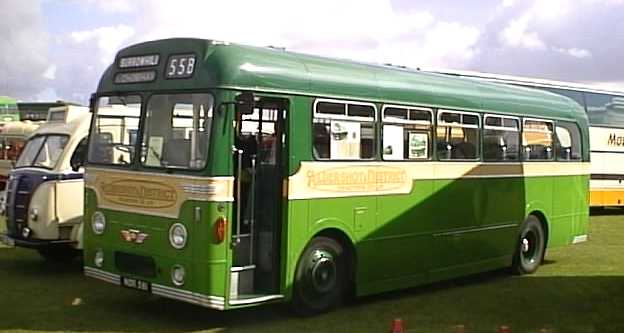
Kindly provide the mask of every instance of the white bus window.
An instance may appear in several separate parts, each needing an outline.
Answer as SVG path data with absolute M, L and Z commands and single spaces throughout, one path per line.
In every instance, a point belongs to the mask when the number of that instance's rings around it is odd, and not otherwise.
M 213 100 L 212 96 L 208 94 L 164 94 L 152 96 L 147 105 L 147 113 L 141 158 L 143 165 L 150 167 L 169 167 L 195 169 L 201 169 L 206 165 L 212 116 Z
M 519 161 L 519 156 L 520 136 L 519 123 L 519 119 L 509 117 L 486 115 L 484 120 L 483 141 L 483 155 L 484 161 L 492 162 L 499 161 Z
M 602 125 L 611 126 L 614 121 L 619 121 L 624 110 L 624 99 L 620 96 L 606 94 L 585 92 L 586 108 L 590 124 L 597 126 Z
M 556 126 L 556 142 L 557 160 L 562 161 L 577 161 L 582 159 L 581 152 L 580 133 L 578 127 L 574 123 L 559 121 Z
M 24 150 L 16 163 L 16 167 L 26 167 L 31 166 L 52 169 L 54 168 L 68 140 L 67 135 L 42 135 L 33 138 L 28 141 Z
M 439 111 L 438 116 L 438 123 L 436 128 L 437 146 L 437 155 L 439 160 L 475 160 L 479 158 L 479 118 L 477 114 L 448 111 Z
M 136 133 L 138 129 L 141 106 L 141 97 L 133 95 L 126 96 L 100 97 L 94 114 L 95 120 L 92 129 L 91 137 L 88 152 L 88 161 L 91 163 L 102 164 L 129 165 L 133 161 L 136 139 Z
M 375 107 L 371 104 L 349 102 L 327 101 L 318 101 L 315 105 L 313 125 L 313 153 L 315 158 L 320 159 L 343 160 L 372 159 L 375 155 Z
M 407 107 L 393 106 L 384 106 L 382 113 L 383 114 L 382 143 L 383 160 L 425 160 L 430 158 L 430 147 L 432 111 L 429 109 L 412 109 Z
M 549 121 L 530 119 L 524 119 L 522 138 L 522 143 L 524 154 L 524 160 L 553 160 L 553 123 Z

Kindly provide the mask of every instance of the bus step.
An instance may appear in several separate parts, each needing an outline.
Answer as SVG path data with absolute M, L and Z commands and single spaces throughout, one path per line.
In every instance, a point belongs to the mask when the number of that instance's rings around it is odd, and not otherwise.
M 241 295 L 249 294 L 254 291 L 254 273 L 255 265 L 249 265 L 245 266 L 235 266 L 231 268 L 230 279 L 230 298 L 233 299 L 237 298 Z
M 256 268 L 256 265 L 247 265 L 245 266 L 235 266 L 231 267 L 231 272 L 237 272 L 249 270 L 252 270 Z

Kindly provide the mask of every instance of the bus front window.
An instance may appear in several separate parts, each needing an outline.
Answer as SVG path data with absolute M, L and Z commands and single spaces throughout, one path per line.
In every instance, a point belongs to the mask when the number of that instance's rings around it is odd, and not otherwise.
M 23 152 L 17 162 L 15 167 L 30 167 L 28 166 L 41 167 L 51 169 L 55 166 L 68 140 L 67 135 L 42 135 L 29 140 Z
M 213 97 L 208 94 L 158 94 L 151 97 L 147 105 L 147 109 L 142 147 L 141 163 L 148 167 L 155 167 L 195 169 L 202 169 L 206 164 L 211 124 L 213 112 Z
M 91 135 L 90 146 L 88 152 L 88 160 L 90 163 L 119 165 L 127 165 L 131 164 L 133 158 L 139 123 L 141 108 L 141 96 L 132 95 L 130 96 L 114 96 L 100 97 L 94 114 L 95 120 Z

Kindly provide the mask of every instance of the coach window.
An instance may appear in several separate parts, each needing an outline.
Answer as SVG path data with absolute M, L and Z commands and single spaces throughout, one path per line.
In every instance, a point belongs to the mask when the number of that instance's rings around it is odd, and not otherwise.
M 519 143 L 520 123 L 518 118 L 505 116 L 486 115 L 484 119 L 483 142 L 483 153 L 484 161 L 519 161 Z
M 317 100 L 314 109 L 313 132 L 313 149 L 314 157 L 318 159 L 341 160 L 373 159 L 375 155 L 375 120 L 376 110 L 373 104 L 353 102 L 347 102 L 327 100 Z
M 478 149 L 479 145 L 479 114 L 471 113 L 441 110 L 438 113 L 438 121 L 436 129 L 437 155 L 440 160 L 474 160 L 478 159 L 479 155 Z
M 382 111 L 383 117 L 383 130 L 382 147 L 384 160 L 425 160 L 430 158 L 430 150 L 432 119 L 432 110 L 423 108 L 410 108 L 399 106 L 384 106 Z
M 570 122 L 558 121 L 556 124 L 556 128 L 555 132 L 556 136 L 556 152 L 558 161 L 576 161 L 581 160 L 581 153 L 580 132 L 576 124 Z
M 523 125 L 522 142 L 524 160 L 553 160 L 553 123 L 549 121 L 533 119 L 524 119 Z

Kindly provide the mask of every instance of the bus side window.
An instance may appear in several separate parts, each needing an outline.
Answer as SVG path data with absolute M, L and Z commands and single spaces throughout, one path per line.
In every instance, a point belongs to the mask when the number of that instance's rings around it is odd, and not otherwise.
M 383 160 L 426 160 L 430 158 L 430 149 L 432 122 L 432 109 L 419 109 L 397 106 L 384 106 L 382 113 L 383 127 L 382 144 Z
M 478 147 L 480 146 L 479 141 L 479 115 L 472 113 L 458 112 L 452 111 L 440 110 L 438 113 L 438 123 L 436 128 L 437 142 L 437 155 L 440 160 L 475 160 L 479 158 L 479 154 Z
M 580 132 L 577 126 L 573 123 L 561 121 L 558 121 L 556 125 L 556 152 L 558 161 L 576 161 L 581 159 L 581 153 Z
M 80 167 L 82 167 L 84 163 L 86 157 L 87 149 L 87 137 L 84 137 L 79 143 L 76 147 L 70 159 L 70 164 L 72 168 L 73 171 L 78 171 Z
M 483 151 L 484 161 L 515 161 L 519 160 L 519 119 L 510 117 L 486 115 L 484 123 L 483 142 Z
M 313 146 L 313 154 L 316 159 L 347 160 L 373 159 L 375 155 L 375 120 L 376 110 L 374 105 L 366 103 L 333 101 L 318 100 L 314 107 L 314 117 L 312 126 Z
M 523 131 L 522 136 L 524 156 L 524 160 L 552 160 L 554 156 L 553 151 L 553 124 L 551 121 L 531 119 L 524 119 Z

